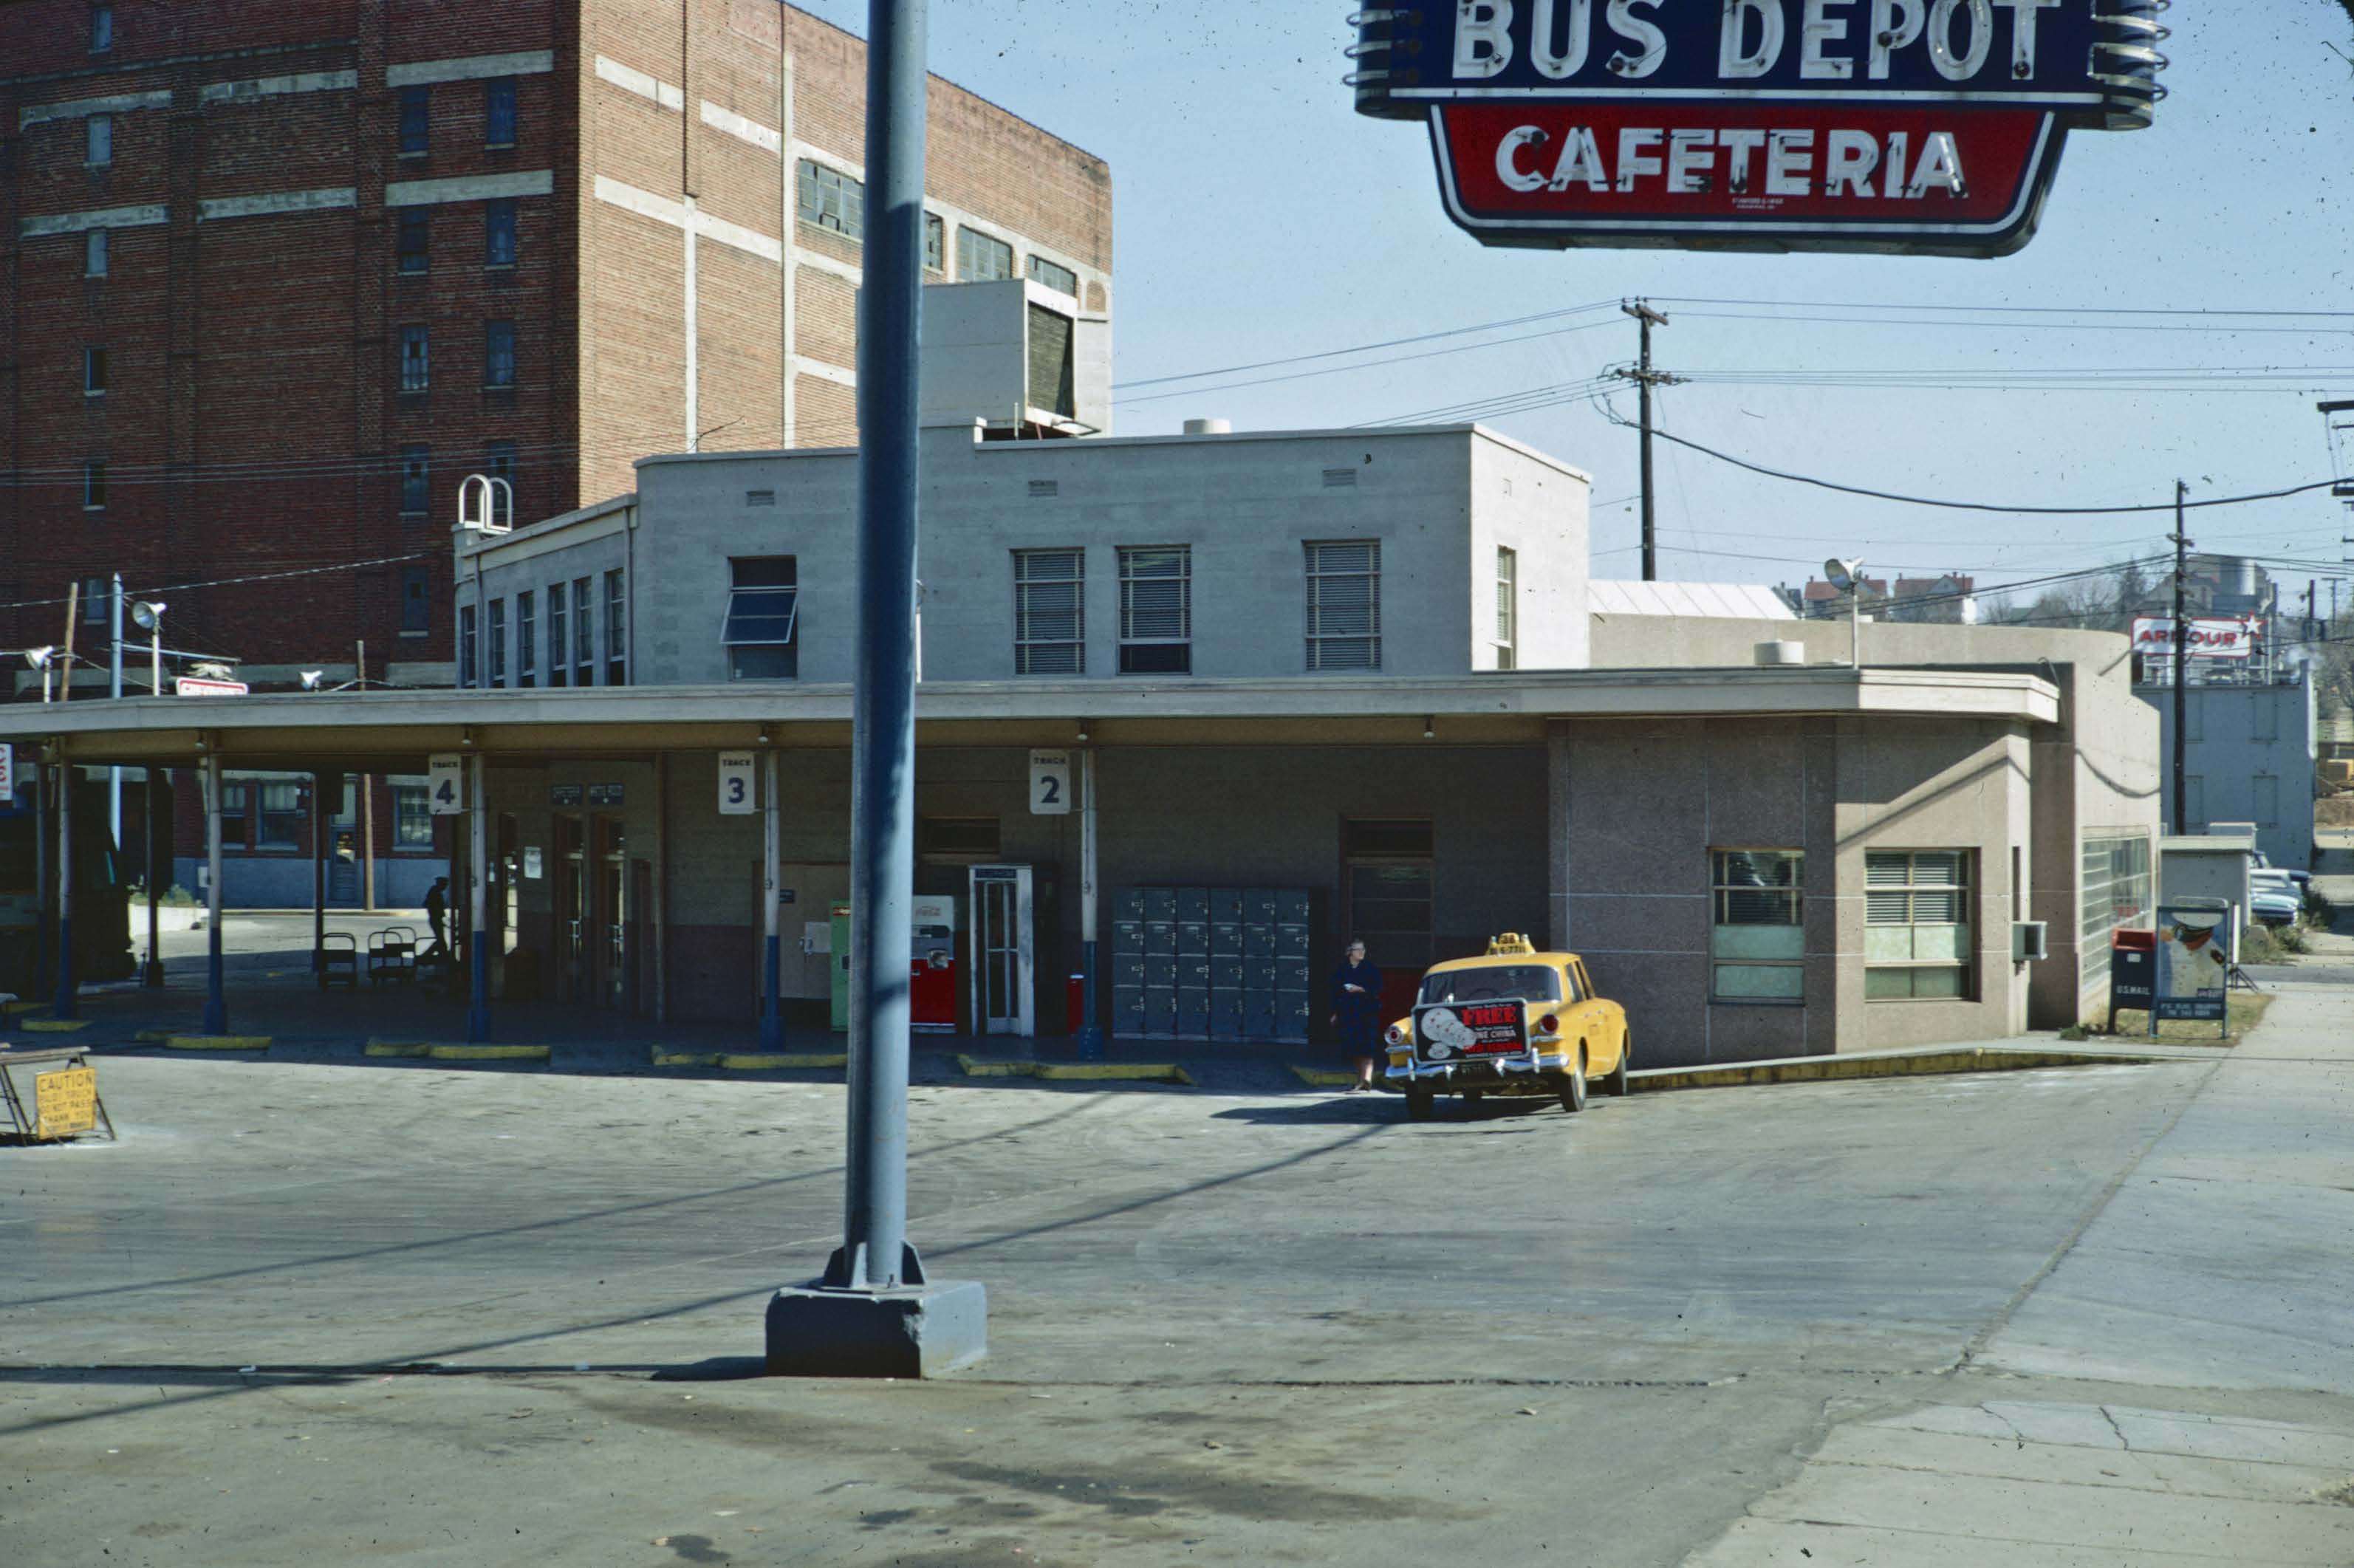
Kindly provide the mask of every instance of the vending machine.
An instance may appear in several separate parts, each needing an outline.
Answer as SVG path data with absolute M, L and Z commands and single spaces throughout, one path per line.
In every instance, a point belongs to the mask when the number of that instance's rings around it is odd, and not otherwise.
M 959 969 L 956 943 L 956 901 L 953 895 L 917 895 L 912 902 L 910 1003 L 910 1028 L 917 1033 L 952 1033 L 956 1031 Z

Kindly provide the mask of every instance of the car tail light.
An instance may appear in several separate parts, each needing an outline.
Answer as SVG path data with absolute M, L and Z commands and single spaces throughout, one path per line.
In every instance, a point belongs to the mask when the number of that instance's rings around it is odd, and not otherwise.
M 1539 1019 L 1537 1027 L 1539 1033 L 1549 1034 L 1556 1033 L 1558 1029 L 1558 1018 L 1555 1014 L 1548 1013 Z
M 1393 1046 L 1403 1045 L 1405 1042 L 1404 1032 L 1397 1025 L 1391 1025 L 1385 1033 L 1384 1039 L 1386 1044 Z

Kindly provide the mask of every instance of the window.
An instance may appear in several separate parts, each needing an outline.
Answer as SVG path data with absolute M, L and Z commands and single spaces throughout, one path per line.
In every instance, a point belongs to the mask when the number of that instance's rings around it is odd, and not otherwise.
M 299 850 L 306 811 L 302 786 L 298 781 L 271 779 L 259 782 L 259 834 L 253 847 L 267 850 Z
M 2257 773 L 2251 778 L 2252 816 L 2259 828 L 2276 828 L 2279 824 L 2279 779 L 2267 773 Z
M 790 556 L 731 558 L 731 594 L 724 620 L 722 641 L 728 652 L 730 680 L 796 678 L 797 674 L 797 560 Z
M 491 688 L 504 688 L 505 684 L 506 643 L 505 604 L 504 599 L 492 599 L 488 604 L 486 683 Z
M 429 851 L 433 847 L 434 836 L 427 783 L 421 781 L 388 780 L 392 801 L 394 826 L 393 848 L 397 851 Z
M 517 645 L 515 684 L 518 688 L 530 688 L 536 684 L 537 669 L 536 648 L 536 626 L 535 616 L 534 595 L 527 590 L 515 595 L 515 624 Z
M 92 228 L 85 232 L 85 273 L 90 277 L 104 277 L 109 275 L 109 231 L 103 228 Z
M 403 515 L 419 516 L 429 513 L 429 448 L 423 445 L 403 445 L 399 450 L 400 498 L 399 510 Z
M 112 160 L 112 116 L 104 114 L 92 114 L 85 117 L 86 164 L 92 167 L 111 166 Z
M 485 450 L 485 471 L 488 477 L 505 482 L 505 488 L 493 487 L 491 504 L 494 522 L 501 525 L 510 527 L 514 525 L 516 505 L 515 491 L 517 472 L 516 446 L 513 441 L 492 442 Z
M 514 325 L 511 320 L 486 322 L 484 327 L 484 387 L 493 389 L 510 389 L 515 385 Z
M 1072 674 L 1084 673 L 1083 550 L 1021 550 L 1013 553 L 1015 586 L 1015 666 L 1018 674 Z
M 398 99 L 398 153 L 403 157 L 423 156 L 429 152 L 430 100 L 429 86 L 416 85 L 401 88 Z
M 396 263 L 398 272 L 403 275 L 420 275 L 429 269 L 429 207 L 408 207 L 396 210 Z
M 428 328 L 421 324 L 410 324 L 400 327 L 400 362 L 398 389 L 404 393 L 423 393 L 429 387 L 429 344 Z
M 506 148 L 515 145 L 517 126 L 516 79 L 512 76 L 489 79 L 485 84 L 485 145 L 493 148 Z
M 835 231 L 854 241 L 864 240 L 864 184 L 832 168 L 804 159 L 798 164 L 798 214 L 801 220 L 816 227 Z
M 966 863 L 996 861 L 1002 853 L 1002 831 L 999 818 L 943 818 L 919 817 L 917 821 L 917 853 L 918 860 Z
M 1013 252 L 1011 244 L 966 227 L 960 226 L 958 236 L 957 270 L 959 280 L 966 281 L 1012 279 Z
M 1076 299 L 1078 292 L 1076 274 L 1073 270 L 1034 253 L 1028 259 L 1028 274 L 1032 280 Z
M 108 388 L 108 358 L 106 347 L 92 345 L 85 347 L 85 392 L 87 396 L 103 396 Z
M 91 577 L 83 580 L 80 594 L 81 616 L 84 624 L 103 625 L 109 621 L 111 608 L 107 599 L 111 588 L 107 578 Z
M 462 688 L 472 688 L 478 682 L 477 662 L 479 652 L 476 613 L 473 606 L 465 606 L 459 610 L 459 642 L 457 664 L 457 684 Z
M 98 5 L 91 8 L 90 16 L 90 53 L 107 52 L 112 48 L 114 40 L 113 19 L 113 7 L 110 5 Z
M 1500 546 L 1497 551 L 1496 579 L 1496 668 L 1504 672 L 1517 668 L 1516 551 Z
M 403 567 L 401 577 L 401 611 L 400 630 L 405 634 L 425 634 L 430 630 L 430 601 L 429 596 L 429 577 L 428 567 L 420 564 Z
M 1435 835 L 1433 823 L 1427 819 L 1344 820 L 1342 826 L 1345 930 L 1363 938 L 1386 973 L 1404 979 L 1426 969 L 1437 955 L 1433 915 Z M 1391 994 L 1387 1001 L 1403 1001 L 1410 991 Z
M 566 584 L 559 582 L 548 586 L 546 592 L 548 658 L 548 683 L 552 688 L 567 686 L 570 673 L 570 662 L 567 648 L 567 591 Z
M 1029 406 L 1068 418 L 1076 416 L 1074 321 L 1066 314 L 1033 304 L 1027 308 L 1028 355 L 1026 396 Z
M 1970 993 L 1971 927 L 1967 878 L 1969 852 L 1947 851 L 1872 851 L 1866 853 L 1865 994 L 1868 1000 L 1926 999 L 1967 999 Z
M 1123 673 L 1190 673 L 1190 546 L 1122 548 L 1119 552 L 1120 633 L 1119 671 Z
M 517 204 L 512 197 L 491 200 L 485 206 L 485 266 L 495 268 L 511 268 L 515 264 L 517 253 Z
M 1796 850 L 1753 849 L 1712 851 L 1712 1000 L 1722 1003 L 1796 1002 L 1803 1001 L 1805 971 L 1802 895 L 1803 853 Z
M 105 460 L 90 460 L 84 463 L 84 494 L 83 510 L 88 511 L 103 510 L 107 503 L 107 463 Z
M 594 618 L 595 605 L 592 578 L 581 577 L 574 580 L 571 594 L 575 621 L 575 683 L 582 688 L 594 685 Z
M 1515 998 L 1531 1001 L 1563 1001 L 1560 972 L 1547 965 L 1511 965 L 1443 971 L 1425 976 L 1417 1000 L 1421 1005 Z
M 2108 984 L 2112 965 L 2111 936 L 2114 930 L 2144 927 L 2152 911 L 2150 840 L 2146 834 L 2084 839 L 2082 846 L 2079 931 L 2080 991 L 2089 991 Z
M 1379 600 L 1380 549 L 1378 541 L 1309 543 L 1305 546 L 1307 575 L 1307 669 L 1310 671 L 1348 670 L 1378 670 L 1381 666 Z
M 627 608 L 622 569 L 612 569 L 605 573 L 605 631 L 606 686 L 620 686 L 627 683 L 626 631 Z
M 937 273 L 945 272 L 945 227 L 943 219 L 936 214 L 927 213 L 925 217 L 924 239 L 924 265 L 926 270 Z

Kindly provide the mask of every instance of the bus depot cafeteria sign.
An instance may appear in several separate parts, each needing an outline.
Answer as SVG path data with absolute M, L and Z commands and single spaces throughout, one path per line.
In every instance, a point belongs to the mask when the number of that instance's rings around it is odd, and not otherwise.
M 1392 6 L 1372 0 L 1354 16 L 1356 109 L 1369 117 L 1427 121 L 1447 214 L 1486 245 L 1889 252 L 1988 257 L 2014 252 L 2031 238 L 2068 130 L 2146 128 L 2159 97 L 2160 0 L 1437 0 Z

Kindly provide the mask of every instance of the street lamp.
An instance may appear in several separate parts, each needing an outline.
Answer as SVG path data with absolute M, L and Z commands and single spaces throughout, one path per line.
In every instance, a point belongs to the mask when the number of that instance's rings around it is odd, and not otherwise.
M 1864 583 L 1861 574 L 1863 564 L 1860 558 L 1834 558 L 1826 559 L 1823 567 L 1826 578 L 1833 588 L 1849 595 L 1850 609 L 1851 638 L 1851 667 L 1861 670 L 1860 636 L 1861 604 Z
M 42 703 L 51 702 L 51 673 L 57 652 L 52 644 L 25 650 L 24 656 L 29 667 L 40 671 L 42 683 Z
M 164 601 L 139 600 L 131 605 L 131 617 L 135 626 L 150 634 L 151 647 L 151 684 L 155 694 L 161 694 L 161 627 L 163 617 L 167 607 Z

